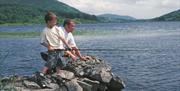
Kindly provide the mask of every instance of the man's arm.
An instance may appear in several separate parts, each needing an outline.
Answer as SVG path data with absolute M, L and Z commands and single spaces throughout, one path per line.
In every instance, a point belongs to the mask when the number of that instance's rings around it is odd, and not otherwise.
M 76 59 L 78 58 L 74 55 L 73 55 L 71 51 L 66 51 L 66 52 L 73 60 L 74 61 L 78 60 Z
M 82 56 L 78 48 L 76 47 L 72 47 L 72 50 L 75 50 L 75 54 L 81 59 L 79 60 L 86 60 L 86 58 Z

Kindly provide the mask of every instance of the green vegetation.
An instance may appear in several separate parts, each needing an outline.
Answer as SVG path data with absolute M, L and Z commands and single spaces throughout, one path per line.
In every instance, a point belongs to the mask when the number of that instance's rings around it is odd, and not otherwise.
M 12 78 L 4 79 L 4 80 L 6 80 L 5 82 L 2 82 L 3 79 L 2 78 L 0 78 L 0 91 L 17 91 L 14 84 L 15 78 L 14 77 L 11 77 Z M 9 81 L 11 81 L 11 83 Z M 6 82 L 6 81 L 8 81 Z
M 52 11 L 56 13 L 56 14 L 60 19 L 59 23 L 60 22 L 62 22 L 62 19 L 65 18 L 71 18 L 79 21 L 76 22 L 89 22 L 89 21 L 93 22 L 97 21 L 97 17 L 95 15 L 91 15 L 81 12 L 78 10 L 65 4 L 60 2 L 56 0 L 0 0 L 0 24 L 5 24 L 18 23 L 23 24 L 40 23 L 44 23 L 44 16 L 47 11 Z
M 0 37 L 36 37 L 40 36 L 40 33 L 38 32 L 31 32 L 33 31 L 29 32 L 24 31 L 22 32 L 18 32 L 4 31 L 0 31 Z M 78 35 L 92 35 L 93 33 L 93 35 L 98 33 L 96 32 L 97 33 L 90 31 L 76 31 L 76 30 L 73 32 L 75 36 Z
M 31 37 L 40 36 L 40 33 L 36 32 L 15 32 L 5 31 L 1 31 L 0 33 L 0 37 L 10 37 L 14 36 L 21 37 Z
M 151 20 L 160 21 L 180 21 L 180 8 L 179 10 L 169 13 L 159 17 L 153 19 Z
M 36 37 L 40 36 L 40 33 L 38 32 L 31 32 L 33 31 L 29 32 L 22 31 L 24 32 L 18 32 L 4 31 L 0 31 L 0 37 Z M 81 35 L 89 35 L 100 34 L 96 32 L 97 33 L 90 31 L 92 30 L 88 31 L 76 31 L 76 30 L 73 32 L 74 36 Z

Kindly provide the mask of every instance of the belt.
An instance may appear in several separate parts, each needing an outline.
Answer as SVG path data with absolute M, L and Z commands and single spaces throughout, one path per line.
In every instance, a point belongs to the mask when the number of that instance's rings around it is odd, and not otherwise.
M 48 50 L 48 52 L 55 52 L 64 51 L 64 49 L 55 49 L 51 50 Z

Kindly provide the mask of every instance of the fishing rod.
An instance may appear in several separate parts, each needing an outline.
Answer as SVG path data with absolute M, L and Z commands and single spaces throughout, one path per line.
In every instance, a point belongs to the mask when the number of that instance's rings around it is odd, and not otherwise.
M 113 48 L 109 49 L 105 48 L 80 48 L 77 50 L 88 51 L 148 51 L 150 49 L 121 49 Z

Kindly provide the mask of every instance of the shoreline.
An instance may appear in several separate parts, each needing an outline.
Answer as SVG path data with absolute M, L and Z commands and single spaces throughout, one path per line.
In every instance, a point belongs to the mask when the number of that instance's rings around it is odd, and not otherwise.
M 0 38 L 3 37 L 36 37 L 40 36 L 40 33 L 38 32 L 29 31 L 25 32 L 16 32 L 12 31 L 14 32 L 10 31 L 0 31 Z

